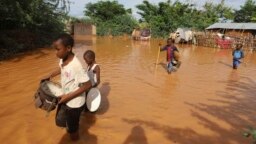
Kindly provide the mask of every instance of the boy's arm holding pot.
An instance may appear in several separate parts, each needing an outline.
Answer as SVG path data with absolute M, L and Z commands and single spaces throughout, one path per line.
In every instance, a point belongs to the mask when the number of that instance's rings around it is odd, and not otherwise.
M 44 79 L 43 77 L 41 81 L 49 80 L 54 77 L 60 74 L 61 72 L 61 70 L 59 66 L 58 68 L 51 73 L 44 77 Z
M 62 95 L 60 98 L 59 104 L 61 103 L 65 103 L 74 98 L 80 95 L 91 88 L 92 86 L 91 82 L 89 81 L 86 82 L 81 84 L 83 85 L 81 86 L 76 90 L 73 92 L 66 94 Z

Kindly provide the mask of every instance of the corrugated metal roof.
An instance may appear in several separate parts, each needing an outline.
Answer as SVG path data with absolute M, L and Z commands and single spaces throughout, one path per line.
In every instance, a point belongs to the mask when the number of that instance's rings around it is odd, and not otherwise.
M 207 30 L 214 29 L 239 29 L 252 30 L 256 30 L 256 23 L 216 23 L 206 28 Z

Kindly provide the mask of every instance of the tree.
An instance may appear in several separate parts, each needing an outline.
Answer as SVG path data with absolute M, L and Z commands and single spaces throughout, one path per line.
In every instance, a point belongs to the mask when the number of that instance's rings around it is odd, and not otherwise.
M 137 13 L 141 15 L 142 19 L 140 19 L 141 22 L 145 22 L 148 23 L 152 30 L 152 32 L 153 36 L 157 36 L 164 37 L 168 36 L 171 31 L 175 31 L 178 27 L 193 27 L 191 21 L 193 18 L 195 12 L 196 12 L 195 8 L 192 7 L 194 6 L 186 3 L 182 3 L 178 1 L 176 1 L 173 3 L 169 0 L 165 2 L 161 2 L 156 5 L 152 4 L 147 1 L 143 1 L 143 3 L 136 6 L 140 11 Z
M 10 29 L 17 28 L 15 29 L 22 28 L 33 28 L 31 29 L 37 28 L 45 24 L 51 24 L 51 20 L 54 23 L 64 17 L 68 11 L 68 1 L 66 0 L 24 0 L 20 1 L 12 0 L 1 0 L 0 5 L 0 21 L 1 25 L 0 29 Z
M 99 1 L 95 3 L 89 3 L 84 7 L 86 8 L 84 11 L 85 16 L 89 17 L 93 23 L 95 23 L 97 27 L 97 34 L 100 35 L 116 35 L 129 34 L 132 32 L 133 28 L 137 26 L 137 22 L 131 15 L 132 12 L 131 9 L 125 9 L 123 5 L 118 3 L 117 1 L 111 1 L 107 0 L 109 1 Z
M 237 22 L 256 22 L 256 4 L 254 0 L 247 0 L 244 5 L 240 7 L 240 10 L 235 11 L 235 16 L 234 21 Z
M 0 55 L 0 59 L 8 57 L 18 52 L 20 52 L 33 49 L 37 47 L 41 47 L 45 45 L 50 43 L 55 36 L 63 32 L 64 32 L 64 22 L 66 18 L 68 10 L 69 0 L 19 0 L 21 1 L 13 0 L 1 0 L 0 3 L 0 40 L 1 46 L 0 53 L 4 53 L 4 55 Z
M 100 1 L 96 3 L 88 3 L 85 8 L 87 9 L 84 12 L 85 15 L 93 19 L 98 19 L 103 21 L 108 20 L 114 19 L 113 18 L 114 16 L 118 16 L 126 14 L 131 9 L 126 10 L 123 5 L 120 4 L 116 1 Z
M 214 23 L 219 21 L 220 18 L 227 19 L 233 19 L 233 12 L 231 8 L 224 5 L 224 0 L 220 4 L 216 4 L 208 2 L 204 4 L 203 9 L 196 9 L 193 4 L 185 3 L 181 3 L 179 0 L 172 2 L 168 0 L 165 2 L 161 2 L 156 5 L 144 0 L 142 3 L 136 6 L 139 10 L 138 14 L 142 17 L 139 21 L 148 23 L 152 30 L 153 36 L 165 37 L 169 35 L 169 33 L 175 31 L 179 27 L 192 28 L 202 30 Z

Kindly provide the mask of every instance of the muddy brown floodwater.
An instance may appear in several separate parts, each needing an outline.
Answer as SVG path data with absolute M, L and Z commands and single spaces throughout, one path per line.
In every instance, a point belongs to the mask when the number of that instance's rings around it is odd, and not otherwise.
M 97 113 L 83 113 L 81 117 L 81 125 L 80 130 L 81 140 L 76 143 L 83 144 L 196 144 L 248 144 L 250 140 L 243 137 L 242 132 L 248 125 L 255 126 L 256 116 L 255 108 L 256 100 L 256 54 L 248 52 L 243 63 L 238 70 L 231 70 L 232 59 L 230 50 L 208 48 L 185 45 L 178 45 L 182 58 L 182 64 L 178 72 L 168 75 L 165 69 L 165 53 L 160 53 L 159 65 L 155 66 L 159 40 L 151 40 L 151 42 L 134 42 L 127 38 L 80 38 L 76 40 L 74 51 L 82 61 L 82 53 L 89 48 L 96 52 L 97 62 L 101 65 L 102 73 L 102 82 L 99 88 L 102 94 L 102 105 Z M 0 139 L 2 144 L 66 144 L 71 143 L 64 130 L 55 126 L 55 111 L 51 113 L 49 117 L 45 117 L 45 112 L 39 109 L 35 109 L 33 102 L 33 96 L 38 86 L 40 78 L 46 75 L 59 65 L 53 49 L 42 49 L 0 63 L 0 96 Z

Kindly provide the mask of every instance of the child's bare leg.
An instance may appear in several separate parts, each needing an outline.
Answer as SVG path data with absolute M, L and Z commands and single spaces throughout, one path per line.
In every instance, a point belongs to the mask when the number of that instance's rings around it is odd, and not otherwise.
M 171 74 L 172 70 L 172 66 L 173 67 L 170 61 L 167 65 L 167 70 L 168 74 Z
M 176 67 L 179 68 L 181 64 L 181 61 L 177 61 L 177 63 Z
M 82 112 L 84 108 L 83 106 L 79 108 L 69 108 L 67 111 L 67 131 L 70 135 L 70 137 L 72 141 L 76 141 L 79 140 L 79 121 L 81 112 Z
M 72 141 L 76 141 L 79 140 L 80 136 L 79 138 L 79 132 L 78 131 L 74 133 L 70 133 L 70 137 Z

